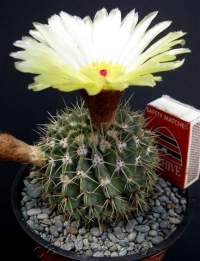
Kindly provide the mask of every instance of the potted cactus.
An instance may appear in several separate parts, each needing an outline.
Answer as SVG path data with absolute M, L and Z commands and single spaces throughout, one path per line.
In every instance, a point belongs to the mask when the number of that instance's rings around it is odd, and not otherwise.
M 88 16 L 82 19 L 63 12 L 50 18 L 46 24 L 33 23 L 35 29 L 29 32 L 30 36 L 14 43 L 15 46 L 24 49 L 10 55 L 19 60 L 14 64 L 19 71 L 35 74 L 34 83 L 30 84 L 29 89 L 40 91 L 50 87 L 66 92 L 80 90 L 82 100 L 75 107 L 67 107 L 50 118 L 49 123 L 41 126 L 41 135 L 34 146 L 30 146 L 8 134 L 0 134 L 0 159 L 5 160 L 13 160 L 30 165 L 18 175 L 14 184 L 13 197 L 14 210 L 19 222 L 28 234 L 41 246 L 58 255 L 51 255 L 44 251 L 41 260 L 109 260 L 113 258 L 117 260 L 161 260 L 164 250 L 176 239 L 183 229 L 180 225 L 186 215 L 187 201 L 185 192 L 181 192 L 166 181 L 158 176 L 159 162 L 159 152 L 154 139 L 155 134 L 145 128 L 146 124 L 143 114 L 131 111 L 127 103 L 119 105 L 124 91 L 129 86 L 154 86 L 162 80 L 156 73 L 172 70 L 181 66 L 185 60 L 176 60 L 177 55 L 191 52 L 188 48 L 183 48 L 185 41 L 181 38 L 186 34 L 181 31 L 169 33 L 150 45 L 154 38 L 170 26 L 171 21 L 165 21 L 148 28 L 158 12 L 151 13 L 138 23 L 138 13 L 133 10 L 122 21 L 120 9 L 115 9 L 109 12 L 104 8 L 97 12 L 93 21 Z

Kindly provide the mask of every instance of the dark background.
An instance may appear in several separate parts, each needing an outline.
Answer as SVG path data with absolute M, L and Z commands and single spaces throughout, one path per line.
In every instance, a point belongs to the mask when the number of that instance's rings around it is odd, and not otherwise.
M 173 23 L 169 30 L 182 30 L 188 32 L 187 38 L 187 46 L 192 49 L 192 54 L 187 56 L 186 63 L 178 71 L 163 74 L 164 80 L 155 88 L 131 88 L 126 92 L 126 96 L 134 93 L 131 103 L 133 109 L 144 109 L 147 103 L 163 94 L 167 94 L 179 100 L 200 108 L 199 87 L 199 80 L 200 72 L 199 68 L 200 30 L 200 20 L 198 17 L 200 13 L 200 5 L 198 0 L 124 0 L 118 1 L 104 0 L 93 0 L 89 1 L 79 0 L 28 0 L 8 1 L 2 0 L 0 6 L 0 107 L 0 131 L 8 132 L 30 143 L 34 141 L 37 136 L 34 131 L 39 123 L 47 122 L 47 110 L 53 114 L 56 110 L 63 107 L 63 98 L 67 104 L 73 102 L 78 93 L 65 94 L 52 89 L 36 93 L 27 90 L 27 85 L 31 80 L 31 76 L 16 71 L 13 64 L 13 60 L 9 57 L 9 53 L 14 50 L 12 43 L 23 35 L 27 35 L 28 31 L 32 26 L 32 21 L 46 22 L 46 19 L 53 14 L 63 10 L 82 17 L 88 14 L 93 16 L 96 11 L 104 6 L 109 9 L 119 7 L 124 15 L 129 11 L 134 8 L 139 12 L 140 18 L 152 11 L 157 10 L 161 11 L 155 21 L 173 20 Z M 1 255 L 6 254 L 7 258 L 3 260 L 23 259 L 28 261 L 33 260 L 30 240 L 19 227 L 15 219 L 11 210 L 10 199 L 10 190 L 12 182 L 20 165 L 12 163 L 0 163 L 0 245 Z M 170 249 L 165 259 L 167 261 L 185 260 L 196 261 L 200 260 L 200 204 L 198 203 L 192 222 L 182 238 Z M 199 181 L 193 186 L 193 190 L 199 191 Z M 200 194 L 198 191 L 198 197 L 200 201 Z

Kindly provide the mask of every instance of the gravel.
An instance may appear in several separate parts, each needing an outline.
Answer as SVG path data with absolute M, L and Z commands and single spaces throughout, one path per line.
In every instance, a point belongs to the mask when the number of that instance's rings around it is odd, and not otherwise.
M 128 233 L 129 233 L 133 232 L 134 228 L 137 223 L 138 222 L 134 219 L 130 219 L 132 220 L 128 221 L 125 228 Z
M 64 250 L 69 251 L 73 249 L 74 249 L 75 245 L 74 247 L 74 243 L 69 241 L 70 242 L 66 242 L 62 247 Z
M 24 184 L 26 188 L 27 196 L 31 197 L 33 199 L 39 198 L 41 195 L 42 189 L 41 185 L 36 182 L 37 181 L 33 179 L 32 182 L 34 183 L 31 183 L 27 180 L 25 178 L 24 183 Z
M 50 232 L 54 237 L 58 237 L 59 235 L 59 234 L 57 230 L 56 226 L 50 226 L 50 229 L 49 227 Z
M 150 229 L 150 227 L 146 225 L 138 225 L 140 226 L 136 226 L 135 229 L 137 232 L 141 232 L 144 233 L 148 232 Z
M 152 243 L 154 244 L 158 244 L 163 241 L 164 238 L 160 236 L 156 236 L 158 237 L 153 237 L 151 240 Z
M 99 237 L 102 233 L 98 227 L 92 227 L 90 230 L 91 235 L 96 236 L 94 237 Z
M 142 233 L 138 233 L 137 238 L 136 236 L 136 241 L 138 244 L 142 244 L 140 243 L 144 242 L 145 238 L 145 235 Z
M 155 230 L 150 230 L 149 232 L 149 236 L 154 237 L 158 235 L 158 232 Z
M 128 240 L 131 241 L 135 241 L 137 234 L 136 232 L 133 232 L 128 235 Z
M 104 253 L 99 251 L 98 252 L 94 252 L 93 256 L 96 257 L 104 257 Z
M 167 221 L 161 221 L 160 224 L 160 228 L 163 229 L 168 228 L 169 224 L 169 222 Z
M 36 208 L 34 209 L 30 209 L 27 211 L 27 215 L 30 216 L 32 216 L 40 214 L 42 211 L 40 208 Z
M 37 217 L 39 219 L 48 219 L 48 215 L 44 213 L 40 214 L 38 214 Z
M 33 231 L 39 235 L 49 243 L 68 251 L 73 251 L 81 255 L 97 257 L 113 257 L 137 254 L 143 254 L 147 253 L 149 249 L 168 238 L 170 234 L 174 232 L 183 219 L 185 211 L 187 207 L 187 201 L 184 195 L 184 192 L 180 193 L 178 189 L 160 177 L 155 191 L 144 210 L 133 217 L 127 222 L 121 221 L 117 223 L 107 224 L 100 229 L 96 224 L 96 226 L 86 227 L 74 221 L 65 221 L 64 216 L 58 214 L 55 209 L 48 208 L 48 205 L 41 199 L 41 185 L 33 178 L 31 182 L 29 177 L 24 180 L 24 189 L 22 193 L 21 208 L 22 216 Z
M 82 238 L 78 238 L 80 239 L 76 239 L 74 243 L 76 251 L 77 250 L 78 252 L 78 250 L 82 250 L 83 246 L 83 242 Z

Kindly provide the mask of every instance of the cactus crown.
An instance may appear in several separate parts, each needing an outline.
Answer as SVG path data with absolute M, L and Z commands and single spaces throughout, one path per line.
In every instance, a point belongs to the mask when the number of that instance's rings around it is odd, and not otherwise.
M 52 207 L 57 207 L 60 212 L 66 215 L 66 218 L 73 219 L 82 220 L 87 223 L 94 221 L 102 222 L 107 221 L 112 221 L 117 219 L 126 218 L 135 211 L 141 210 L 146 203 L 147 198 L 155 185 L 157 178 L 155 171 L 159 163 L 158 151 L 154 143 L 154 134 L 144 128 L 145 121 L 141 113 L 135 112 L 131 112 L 128 105 L 122 106 L 118 109 L 114 122 L 106 129 L 93 130 L 88 110 L 82 101 L 81 105 L 74 106 L 74 108 L 66 108 L 61 112 L 57 113 L 56 117 L 51 117 L 50 122 L 41 128 L 42 135 L 38 145 L 45 153 L 47 158 L 47 164 L 40 169 L 41 176 L 40 177 L 44 188 L 43 195 Z

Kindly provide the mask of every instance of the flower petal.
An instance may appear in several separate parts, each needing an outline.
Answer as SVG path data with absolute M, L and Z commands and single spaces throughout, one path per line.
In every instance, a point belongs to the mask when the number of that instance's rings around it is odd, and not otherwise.
M 150 43 L 156 36 L 166 29 L 171 25 L 171 21 L 164 21 L 166 22 L 162 22 L 156 25 L 146 32 L 144 36 L 141 40 L 139 45 L 135 48 L 134 49 L 129 56 L 126 61 L 125 65 L 129 68 L 130 71 L 132 66 L 133 66 L 135 59 Z
M 131 38 L 128 45 L 127 44 L 125 51 L 124 49 L 124 53 L 120 58 L 119 63 L 125 64 L 127 56 L 128 55 L 130 55 L 131 50 L 133 50 L 137 45 L 143 36 L 149 26 L 155 17 L 157 16 L 158 12 L 153 12 L 149 14 L 141 21 L 140 21 L 133 31 L 132 34 Z
M 34 82 L 28 87 L 36 91 L 52 87 L 66 92 L 81 89 L 85 89 L 89 95 L 95 95 L 103 90 L 125 90 L 129 85 L 142 86 L 155 86 L 157 82 L 161 80 L 161 77 L 153 75 L 156 73 L 175 69 L 179 67 L 183 64 L 184 60 L 176 60 L 178 55 L 191 52 L 188 48 L 176 47 L 179 45 L 184 45 L 185 41 L 181 38 L 185 33 L 181 31 L 170 33 L 158 40 L 150 46 L 155 37 L 168 27 L 172 23 L 169 21 L 162 22 L 148 29 L 151 23 L 156 16 L 158 12 L 153 12 L 146 16 L 143 20 L 138 23 L 138 14 L 133 10 L 121 21 L 121 11 L 117 8 L 108 13 L 105 7 L 97 12 L 93 20 L 88 15 L 82 19 L 79 17 L 70 15 L 65 12 L 50 17 L 47 24 L 33 23 L 35 29 L 29 31 L 30 36 L 15 42 L 15 46 L 22 49 L 9 55 L 20 61 L 15 63 L 16 68 L 21 71 L 36 74 Z M 105 76 L 100 73 L 102 70 L 106 71 Z

